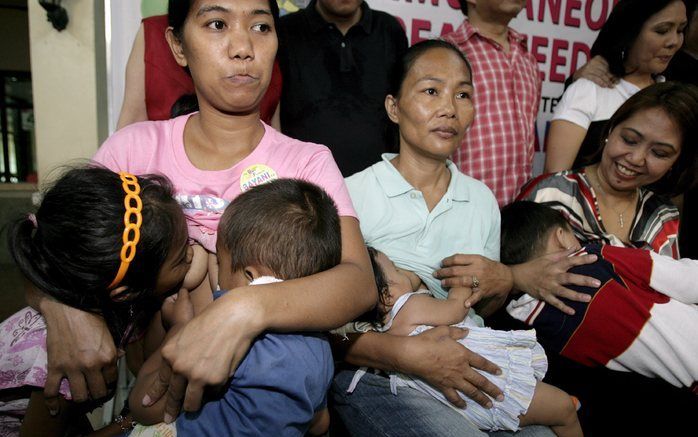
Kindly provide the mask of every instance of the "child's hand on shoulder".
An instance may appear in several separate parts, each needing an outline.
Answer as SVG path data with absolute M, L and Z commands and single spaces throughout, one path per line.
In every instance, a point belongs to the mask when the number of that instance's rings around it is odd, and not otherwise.
M 168 297 L 164 300 L 161 309 L 163 325 L 168 330 L 177 325 L 186 323 L 194 317 L 194 308 L 191 302 L 188 290 L 183 288 L 176 294 Z

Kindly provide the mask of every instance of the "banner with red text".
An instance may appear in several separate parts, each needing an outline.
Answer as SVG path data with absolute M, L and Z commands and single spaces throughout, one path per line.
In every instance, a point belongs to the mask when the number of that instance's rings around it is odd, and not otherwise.
M 521 12 L 511 23 L 511 27 L 527 36 L 528 49 L 537 59 L 543 84 L 537 127 L 539 142 L 538 151 L 542 151 L 545 135 L 555 107 L 563 91 L 565 79 L 586 62 L 589 56 L 590 48 L 599 30 L 605 22 L 616 0 L 527 0 L 525 8 Z M 368 0 L 372 8 L 385 11 L 397 17 L 405 28 L 410 44 L 426 39 L 439 37 L 457 28 L 464 18 L 457 0 Z

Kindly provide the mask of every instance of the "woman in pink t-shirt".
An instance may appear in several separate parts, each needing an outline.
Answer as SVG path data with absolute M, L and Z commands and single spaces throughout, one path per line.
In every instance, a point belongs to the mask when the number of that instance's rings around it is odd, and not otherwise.
M 278 177 L 300 177 L 315 182 L 329 192 L 338 206 L 341 218 L 342 262 L 335 268 L 306 278 L 275 284 L 239 288 L 215 301 L 166 342 L 161 350 L 165 360 L 160 371 L 161 383 L 151 389 L 143 403 L 148 404 L 166 395 L 166 416 L 176 417 L 182 401 L 186 410 L 198 410 L 205 385 L 223 385 L 244 356 L 252 340 L 263 331 L 329 330 L 351 320 L 375 304 L 377 294 L 368 257 L 354 212 L 340 173 L 326 147 L 292 140 L 260 122 L 260 103 L 270 79 L 277 46 L 276 27 L 278 8 L 274 0 L 217 0 L 214 6 L 201 0 L 170 2 L 170 21 L 175 24 L 166 34 L 178 64 L 190 70 L 201 112 L 169 121 L 140 123 L 121 130 L 106 142 L 94 158 L 113 169 L 163 173 L 172 178 L 179 200 L 188 216 L 190 233 L 204 241 L 206 232 L 215 232 L 221 205 L 255 184 Z M 74 397 L 84 397 L 104 386 L 106 372 L 114 367 L 116 351 L 102 320 L 53 301 L 34 291 L 28 298 L 45 316 L 48 328 L 49 375 L 44 393 L 50 398 L 56 397 L 61 377 L 68 377 Z M 58 340 L 51 332 L 61 332 Z

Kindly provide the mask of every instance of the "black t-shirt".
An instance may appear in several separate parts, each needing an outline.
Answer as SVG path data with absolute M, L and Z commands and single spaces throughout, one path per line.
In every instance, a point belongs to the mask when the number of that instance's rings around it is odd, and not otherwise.
M 389 14 L 371 10 L 365 2 L 361 5 L 363 17 L 344 35 L 332 24 L 325 21 L 316 10 L 314 1 L 305 9 L 281 18 L 279 29 L 279 60 L 283 77 L 281 108 L 281 126 L 283 133 L 297 139 L 323 144 L 330 148 L 343 175 L 348 176 L 380 160 L 380 155 L 391 148 L 395 141 L 394 130 L 385 112 L 384 100 L 389 90 L 395 67 L 407 48 L 407 38 L 397 20 Z

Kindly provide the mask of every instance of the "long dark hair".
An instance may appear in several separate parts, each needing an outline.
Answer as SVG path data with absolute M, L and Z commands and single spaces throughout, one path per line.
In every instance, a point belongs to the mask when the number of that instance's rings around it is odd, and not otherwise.
M 153 293 L 158 273 L 168 255 L 174 233 L 182 231 L 177 228 L 183 219 L 176 216 L 183 213 L 174 200 L 171 184 L 165 177 L 153 175 L 138 177 L 142 202 L 142 223 L 135 257 L 120 285 L 126 285 L 133 298 L 127 304 L 113 301 L 107 288 L 114 278 L 119 267 L 124 225 L 124 192 L 119 175 L 109 170 L 93 165 L 71 168 L 43 193 L 43 199 L 34 217 L 24 216 L 9 224 L 8 233 L 9 251 L 21 271 L 38 289 L 66 305 L 102 315 L 117 343 L 121 342 L 127 327 L 133 319 L 144 319 L 157 309 Z
M 632 72 L 626 71 L 624 61 L 638 37 L 645 22 L 652 16 L 676 1 L 682 1 L 686 6 L 687 12 L 693 10 L 685 0 L 620 0 L 613 9 L 607 20 L 600 31 L 591 49 L 591 56 L 601 55 L 609 63 L 609 72 L 618 77 L 622 77 Z

